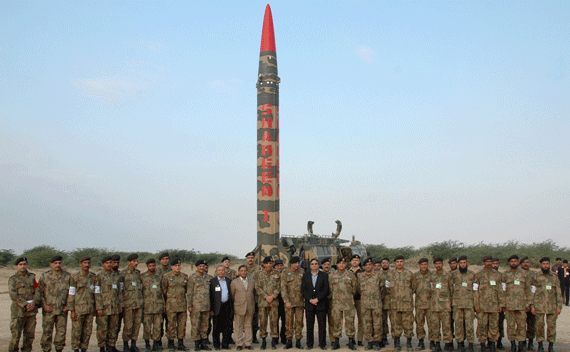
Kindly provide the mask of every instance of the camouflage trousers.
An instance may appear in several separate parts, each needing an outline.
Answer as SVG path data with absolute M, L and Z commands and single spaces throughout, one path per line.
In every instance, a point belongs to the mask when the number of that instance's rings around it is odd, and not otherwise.
M 364 332 L 364 328 L 362 316 L 361 300 L 360 299 L 358 300 L 354 300 L 355 304 L 357 320 L 358 321 L 357 330 L 356 336 L 358 341 L 362 341 L 363 340 Z
M 382 308 L 377 308 L 375 309 L 362 309 L 362 320 L 364 328 L 364 337 L 367 342 L 379 342 L 382 338 Z
M 499 314 L 498 323 L 499 339 L 501 339 L 505 336 L 504 329 L 505 314 L 504 312 L 500 312 Z
M 129 342 L 129 340 L 137 340 L 139 335 L 140 327 L 142 319 L 142 315 L 143 309 L 139 308 L 137 309 L 132 309 L 124 310 L 123 321 L 123 331 L 122 338 L 124 342 Z
M 425 326 L 427 322 L 429 334 L 429 340 L 433 342 L 433 334 L 430 328 L 429 323 L 430 309 L 420 309 L 416 308 L 415 313 L 416 335 L 419 340 L 422 340 L 426 338 L 426 331 Z
M 545 318 L 546 316 L 547 334 L 546 341 L 553 344 L 556 340 L 556 324 L 557 316 L 554 314 L 548 314 L 540 313 L 536 315 L 536 341 L 539 342 L 545 341 Z
M 526 310 L 512 310 L 505 313 L 507 322 L 507 335 L 509 341 L 517 341 L 522 342 L 526 340 Z
M 65 345 L 66 332 L 67 318 L 67 313 L 62 313 L 61 315 L 57 315 L 50 313 L 42 312 L 42 329 L 43 331 L 41 339 L 41 346 L 43 351 L 47 352 L 51 351 L 52 337 L 56 351 L 57 350 L 62 350 Z M 55 332 L 55 338 L 53 338 L 53 331 L 55 327 L 56 334 Z
M 451 328 L 451 317 L 449 311 L 432 311 L 430 314 L 428 323 L 430 326 L 429 330 L 433 335 L 433 340 L 431 337 L 429 341 L 440 342 L 441 340 L 441 336 L 443 333 L 443 343 L 451 343 L 453 340 L 453 334 Z
M 186 329 L 187 315 L 186 311 L 179 312 L 167 312 L 167 317 L 168 322 L 166 334 L 168 340 L 174 340 L 175 338 L 180 339 L 184 339 L 186 333 Z
M 457 342 L 462 342 L 466 340 L 469 343 L 475 343 L 474 334 L 474 322 L 475 314 L 472 308 L 467 308 L 467 309 L 455 307 L 453 312 L 454 316 L 455 337 Z
M 258 315 L 259 321 L 259 326 L 260 338 L 264 338 L 268 336 L 267 326 L 268 322 L 270 326 L 270 336 L 273 338 L 277 338 L 279 337 L 277 329 L 278 307 L 278 300 L 274 300 L 271 304 L 271 306 L 259 307 L 258 309 L 259 311 Z M 286 323 L 290 322 L 286 316 Z
M 198 311 L 193 309 L 190 315 L 191 323 L 191 337 L 193 341 L 197 341 L 208 338 L 209 320 L 210 316 L 208 311 Z
M 499 313 L 497 312 L 489 313 L 491 312 L 482 312 L 477 314 L 477 321 L 478 319 L 477 328 L 477 337 L 479 342 L 481 343 L 489 341 L 494 342 L 498 341 L 499 336 L 498 325 L 498 321 Z
M 333 324 L 334 338 L 340 338 L 342 334 L 342 329 L 343 317 L 344 319 L 345 327 L 345 331 L 346 335 L 350 338 L 354 338 L 356 333 L 355 328 L 355 318 L 356 312 L 355 308 L 351 308 L 344 311 L 333 307 L 332 314 L 333 320 Z
M 163 321 L 163 313 L 158 313 L 154 314 L 144 314 L 143 321 L 144 330 L 143 331 L 143 339 L 148 340 L 159 341 L 161 338 L 161 329 Z
M 302 333 L 304 325 L 303 321 L 304 309 L 303 305 L 298 307 L 294 307 L 290 308 L 285 307 L 286 319 L 285 317 L 286 327 L 286 338 L 289 340 L 293 339 L 293 334 L 298 341 L 303 337 Z
M 527 339 L 534 339 L 535 337 L 535 333 L 536 317 L 531 312 L 527 312 L 526 315 L 526 323 L 527 327 L 526 336 Z
M 96 320 L 97 326 L 97 331 L 98 347 L 103 347 L 107 346 L 114 347 L 116 343 L 118 326 L 119 322 L 119 314 L 109 315 L 97 316 Z
M 392 331 L 391 329 L 391 334 L 393 338 L 398 338 L 404 333 L 405 338 L 412 338 L 414 335 L 413 330 L 414 320 L 413 311 L 401 311 L 391 310 L 390 320 Z
M 21 352 L 30 352 L 32 349 L 32 345 L 35 335 L 36 322 L 36 318 L 35 314 L 33 315 L 16 318 L 11 318 L 10 325 L 11 334 L 11 338 L 8 349 L 10 352 L 19 350 L 19 344 L 20 338 L 23 334 L 23 342 Z
M 85 314 L 77 316 L 77 321 L 71 321 L 72 330 L 71 333 L 71 346 L 72 350 L 87 349 L 89 345 L 90 338 L 92 333 L 93 319 L 93 314 Z
M 385 337 L 388 335 L 389 331 L 388 319 L 390 314 L 391 309 L 383 309 L 382 312 L 382 326 L 383 336 Z

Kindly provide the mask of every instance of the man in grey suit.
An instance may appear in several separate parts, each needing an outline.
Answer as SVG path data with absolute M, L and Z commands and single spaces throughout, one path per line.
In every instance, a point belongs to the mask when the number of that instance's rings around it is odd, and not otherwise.
M 235 342 L 237 346 L 237 350 L 242 350 L 245 346 L 245 349 L 252 350 L 251 344 L 253 339 L 252 328 L 252 320 L 255 309 L 254 290 L 254 280 L 248 276 L 248 271 L 246 265 L 241 265 L 238 270 L 238 278 L 232 280 L 230 287 L 231 289 L 231 295 L 234 307 L 234 324 Z

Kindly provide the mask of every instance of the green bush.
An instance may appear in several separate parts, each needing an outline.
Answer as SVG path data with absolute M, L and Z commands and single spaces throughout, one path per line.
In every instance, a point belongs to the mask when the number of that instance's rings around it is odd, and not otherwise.
M 52 246 L 42 245 L 43 246 L 38 246 L 23 252 L 22 256 L 27 257 L 29 266 L 36 268 L 41 268 L 48 267 L 50 262 L 51 258 L 57 255 L 61 255 L 65 263 L 67 258 L 67 254 L 65 251 L 61 251 Z
M 15 260 L 16 254 L 15 256 L 14 250 L 10 249 L 4 249 L 0 250 L 0 266 L 2 266 L 13 265 Z

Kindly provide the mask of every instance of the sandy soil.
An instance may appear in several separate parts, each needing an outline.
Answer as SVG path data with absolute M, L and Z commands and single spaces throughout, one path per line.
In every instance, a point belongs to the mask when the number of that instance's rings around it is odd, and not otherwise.
M 2 349 L 7 348 L 10 338 L 10 331 L 9 327 L 10 317 L 10 309 L 11 301 L 9 297 L 7 285 L 8 279 L 15 271 L 13 268 L 0 268 L 0 345 Z M 558 352 L 566 352 L 570 351 L 570 308 L 565 306 L 557 321 L 557 341 L 555 350 Z M 39 344 L 41 336 L 41 312 L 37 316 L 36 336 L 33 347 L 35 351 L 42 351 Z M 94 326 L 94 331 L 90 341 L 90 345 L 89 352 L 98 352 L 97 343 Z M 190 339 L 190 321 L 188 320 L 186 337 L 185 342 L 186 346 L 192 348 L 193 344 Z M 68 323 L 67 345 L 64 351 L 70 351 L 70 336 L 71 324 Z M 194 268 L 189 265 L 183 265 L 182 271 L 190 275 Z M 142 339 L 142 326 L 140 334 L 138 346 L 144 352 L 144 342 Z M 30 271 L 35 273 L 38 278 L 45 269 L 30 269 Z M 342 350 L 350 351 L 346 347 L 347 339 L 345 338 L 341 340 Z M 392 351 L 394 347 L 390 339 L 390 345 L 381 351 Z M 117 347 L 122 350 L 122 341 L 120 335 Z M 509 344 L 506 338 L 502 341 L 508 349 Z M 214 274 L 215 268 L 210 268 L 210 274 Z M 75 267 L 67 270 L 73 272 L 77 270 Z M 279 345 L 278 350 L 284 350 L 283 345 Z M 471 270 L 480 270 L 476 267 L 472 266 Z M 141 271 L 145 271 L 144 266 L 140 266 Z M 259 345 L 254 345 L 254 349 L 259 349 Z M 414 347 L 418 341 L 414 338 Z M 100 269 L 95 267 L 93 271 L 97 271 Z M 362 346 L 357 349 L 364 351 Z M 476 352 L 480 348 L 476 345 Z M 166 343 L 165 337 L 162 344 Z M 303 345 L 306 343 L 303 338 Z M 237 263 L 234 269 L 237 269 Z M 236 346 L 233 346 L 234 351 Z

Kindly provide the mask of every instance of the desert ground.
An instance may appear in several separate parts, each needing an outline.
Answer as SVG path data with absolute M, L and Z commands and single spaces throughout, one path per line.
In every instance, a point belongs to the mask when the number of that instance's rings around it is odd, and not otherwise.
M 10 309 L 11 301 L 9 296 L 7 287 L 8 279 L 15 271 L 14 267 L 0 268 L 0 345 L 3 349 L 7 349 L 10 338 L 10 331 L 9 327 L 10 319 Z M 570 351 L 570 308 L 565 306 L 557 321 L 557 342 L 555 346 L 555 351 L 560 352 L 566 352 Z M 33 346 L 33 351 L 41 351 L 40 340 L 42 332 L 41 327 L 41 311 L 37 315 L 36 335 Z M 98 352 L 96 334 L 95 336 L 95 325 L 92 334 L 88 352 Z M 187 347 L 192 348 L 193 344 L 190 338 L 190 320 L 188 319 L 185 343 Z M 67 342 L 64 351 L 70 351 L 70 335 L 71 325 L 68 321 L 68 327 Z M 137 346 L 144 352 L 144 342 L 142 338 L 142 325 Z M 193 266 L 187 265 L 183 265 L 182 271 L 188 274 L 194 271 Z M 341 350 L 349 351 L 346 345 L 348 341 L 345 336 L 341 341 Z M 30 268 L 31 272 L 35 273 L 38 278 L 46 269 L 38 269 Z M 389 339 L 390 345 L 382 349 L 382 351 L 393 351 L 393 341 Z M 121 335 L 119 335 L 119 340 L 117 344 L 117 349 L 122 350 L 122 344 Z M 505 337 L 503 342 L 508 352 L 510 344 Z M 408 261 L 406 267 L 413 271 L 417 269 L 409 265 L 408 263 L 415 263 L 415 261 Z M 94 265 L 91 270 L 98 273 L 100 266 Z M 145 265 L 139 265 L 139 269 L 143 272 L 146 271 Z M 475 271 L 480 270 L 481 267 L 471 266 L 470 269 Z M 215 267 L 210 267 L 209 274 L 214 275 Z M 75 272 L 79 268 L 66 268 L 70 272 Z M 279 345 L 278 350 L 284 350 L 284 345 Z M 163 338 L 163 345 L 166 346 L 166 338 Z M 414 338 L 414 346 L 417 346 L 417 339 Z M 253 345 L 254 349 L 259 349 L 259 345 Z M 237 270 L 238 265 L 234 264 L 232 267 Z M 479 351 L 479 347 L 476 342 L 476 351 Z M 358 349 L 364 351 L 364 347 L 358 347 Z M 405 339 L 403 339 L 404 349 L 405 351 Z M 302 339 L 303 345 L 305 345 L 305 339 Z

